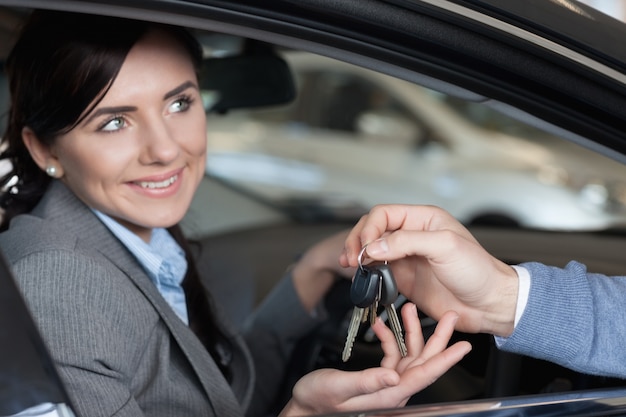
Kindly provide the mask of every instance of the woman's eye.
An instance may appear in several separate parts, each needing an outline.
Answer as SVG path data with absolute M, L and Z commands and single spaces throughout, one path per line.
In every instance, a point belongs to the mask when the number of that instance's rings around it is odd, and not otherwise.
M 100 130 L 106 132 L 111 132 L 119 130 L 125 126 L 125 122 L 123 118 L 121 117 L 116 117 L 103 124 Z
M 172 103 L 170 107 L 170 113 L 184 112 L 185 111 L 190 107 L 191 101 L 189 98 L 180 98 Z

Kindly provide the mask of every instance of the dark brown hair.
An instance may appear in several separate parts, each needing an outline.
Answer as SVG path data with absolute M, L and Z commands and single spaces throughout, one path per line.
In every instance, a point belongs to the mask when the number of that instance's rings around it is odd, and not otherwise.
M 5 63 L 11 101 L 0 159 L 7 159 L 13 168 L 0 179 L 0 207 L 4 212 L 0 230 L 5 230 L 11 218 L 18 214 L 29 211 L 36 205 L 50 181 L 49 177 L 35 164 L 22 140 L 21 134 L 23 127 L 29 127 L 41 142 L 50 145 L 58 135 L 69 132 L 89 114 L 92 109 L 105 94 L 117 75 L 129 51 L 150 29 L 161 28 L 175 36 L 188 51 L 198 70 L 201 63 L 202 53 L 200 46 L 190 33 L 181 28 L 140 21 L 111 17 L 53 11 L 37 10 L 30 15 Z

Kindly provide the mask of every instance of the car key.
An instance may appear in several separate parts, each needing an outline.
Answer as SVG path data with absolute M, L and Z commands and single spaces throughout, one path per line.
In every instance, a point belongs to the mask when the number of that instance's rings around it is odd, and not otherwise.
M 375 318 L 376 312 L 373 308 L 380 294 L 380 275 L 378 270 L 373 269 L 360 265 L 356 272 L 351 285 L 350 293 L 350 297 L 354 307 L 348 329 L 347 337 L 342 355 L 342 361 L 345 362 L 349 359 L 356 336 L 362 322 L 367 320 L 367 313 Z
M 374 266 L 379 272 L 381 281 L 380 298 L 380 302 L 385 308 L 389 321 L 390 326 L 395 338 L 400 352 L 403 358 L 407 355 L 407 350 L 400 323 L 394 303 L 398 297 L 397 285 L 392 273 L 390 266 L 386 263 Z

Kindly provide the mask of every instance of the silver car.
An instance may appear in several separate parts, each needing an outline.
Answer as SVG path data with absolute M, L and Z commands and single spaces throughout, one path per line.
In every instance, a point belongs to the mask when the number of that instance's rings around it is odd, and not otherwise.
M 623 226 L 626 222 L 626 166 L 524 124 L 481 104 L 456 98 L 368 69 L 311 53 L 290 51 L 282 53 L 296 76 L 298 96 L 290 105 L 253 110 L 232 111 L 224 115 L 210 114 L 208 122 L 209 155 L 207 173 L 245 190 L 273 204 L 297 211 L 307 206 L 306 214 L 353 218 L 379 203 L 433 204 L 444 207 L 466 224 L 491 223 L 518 225 L 529 228 L 560 230 L 597 230 Z M 390 180 L 397 186 L 387 187 Z

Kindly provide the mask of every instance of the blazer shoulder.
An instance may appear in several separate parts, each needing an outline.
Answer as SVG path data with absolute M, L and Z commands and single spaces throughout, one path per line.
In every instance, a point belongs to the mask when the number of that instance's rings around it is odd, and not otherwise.
M 29 215 L 20 215 L 12 221 L 9 229 L 4 232 L 0 233 L 0 249 L 11 263 L 32 253 L 53 249 L 73 251 L 79 247 L 79 243 L 80 237 L 64 228 L 44 219 Z

